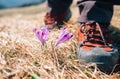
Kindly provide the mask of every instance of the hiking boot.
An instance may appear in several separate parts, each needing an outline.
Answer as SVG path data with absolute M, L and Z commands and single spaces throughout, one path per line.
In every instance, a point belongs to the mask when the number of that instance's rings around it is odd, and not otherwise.
M 63 23 L 64 25 L 64 22 L 66 22 L 70 19 L 71 15 L 71 13 L 70 8 L 69 10 L 59 15 L 54 15 L 50 13 L 46 13 L 44 20 L 45 25 L 49 26 L 47 27 L 51 29 L 55 27 L 56 27 L 60 28 Z
M 97 64 L 99 69 L 102 71 L 109 73 L 110 73 L 115 66 L 118 62 L 119 54 L 117 49 L 112 45 L 112 41 L 111 41 L 108 29 L 108 26 L 104 25 L 99 25 L 98 23 L 94 22 L 93 23 L 87 22 L 89 23 L 84 23 L 80 24 L 80 26 L 78 28 L 78 41 L 79 45 L 77 54 L 78 58 L 84 59 L 83 60 L 84 62 L 89 63 L 95 63 Z

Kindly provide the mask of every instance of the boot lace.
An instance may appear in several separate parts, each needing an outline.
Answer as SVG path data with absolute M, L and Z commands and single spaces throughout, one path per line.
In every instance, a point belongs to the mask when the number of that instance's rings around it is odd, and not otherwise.
M 84 34 L 85 38 L 81 44 L 81 45 L 86 45 L 86 46 L 93 46 L 93 42 L 94 44 L 101 44 L 103 48 L 104 46 L 109 46 L 109 47 L 112 47 L 112 44 L 108 43 L 106 39 L 108 39 L 108 35 L 107 34 L 108 33 L 108 29 L 102 28 L 100 26 L 98 23 L 93 23 L 94 24 L 86 23 L 86 24 L 85 23 L 81 24 L 81 30 L 80 30 Z M 90 42 L 91 44 L 86 44 L 86 42 Z M 103 34 L 104 31 L 104 34 Z M 104 35 L 106 35 L 104 36 Z

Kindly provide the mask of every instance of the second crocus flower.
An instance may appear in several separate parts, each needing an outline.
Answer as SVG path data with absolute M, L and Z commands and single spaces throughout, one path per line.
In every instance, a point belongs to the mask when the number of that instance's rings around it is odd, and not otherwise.
M 66 30 L 66 27 L 63 27 L 61 32 L 59 36 L 57 42 L 56 40 L 55 46 L 59 45 L 59 44 L 64 42 L 68 40 L 73 37 L 73 34 L 72 34 Z

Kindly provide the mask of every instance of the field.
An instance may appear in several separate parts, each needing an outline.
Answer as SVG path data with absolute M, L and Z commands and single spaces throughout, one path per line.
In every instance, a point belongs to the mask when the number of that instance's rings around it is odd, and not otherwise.
M 43 3 L 45 4 L 35 6 L 28 7 L 3 10 L 0 10 L 0 79 L 120 79 L 120 74 L 118 73 L 112 73 L 108 75 L 100 71 L 95 64 L 87 65 L 83 65 L 80 61 L 80 59 L 77 59 L 76 55 L 77 47 L 77 31 L 76 33 L 77 27 L 76 20 L 78 16 L 78 9 L 75 5 L 75 2 L 71 7 L 73 14 L 73 15 L 71 19 L 68 23 L 66 23 L 67 28 L 70 32 L 74 34 L 74 37 L 68 41 L 64 43 L 63 43 L 58 46 L 54 48 L 53 46 L 57 39 L 59 35 L 60 31 L 59 29 L 54 29 L 50 31 L 49 37 L 47 40 L 47 46 L 43 49 L 40 42 L 36 37 L 33 31 L 34 27 L 40 28 L 43 24 L 43 20 L 45 13 L 45 5 L 47 3 Z M 115 5 L 114 10 L 114 14 L 112 20 L 110 30 L 111 28 L 111 35 L 114 42 L 115 42 L 120 50 L 120 7 Z M 92 69 L 90 68 L 93 67 Z

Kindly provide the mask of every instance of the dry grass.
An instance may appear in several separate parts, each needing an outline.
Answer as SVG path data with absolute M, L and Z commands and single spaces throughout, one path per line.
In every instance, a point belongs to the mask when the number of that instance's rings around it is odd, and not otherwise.
M 83 65 L 80 61 L 76 56 L 77 44 L 77 37 L 76 32 L 77 28 L 75 22 L 76 21 L 70 21 L 67 25 L 67 29 L 73 33 L 74 35 L 74 37 L 69 41 L 59 45 L 58 47 L 54 48 L 53 49 L 53 45 L 57 38 L 60 32 L 60 30 L 58 29 L 51 30 L 49 35 L 50 35 L 47 41 L 47 47 L 43 49 L 42 47 L 41 49 L 41 44 L 34 34 L 33 30 L 35 26 L 36 27 L 40 28 L 43 22 L 43 18 L 44 12 L 40 14 L 39 13 L 27 15 L 21 14 L 16 14 L 9 16 L 4 16 L 0 17 L 0 79 L 120 79 L 120 75 L 116 73 L 108 75 L 100 71 L 97 68 L 95 64 L 89 65 Z M 119 28 L 120 23 L 115 21 L 115 20 L 119 21 L 118 15 L 119 17 L 119 13 L 117 16 L 116 15 L 116 12 L 115 14 L 112 23 L 112 25 L 116 25 L 118 26 L 115 28 Z M 111 34 L 118 34 L 119 30 L 114 33 Z M 74 19 L 78 18 L 76 17 L 78 16 L 73 16 Z M 93 69 L 89 68 L 93 65 Z M 115 17 L 117 18 L 116 20 L 115 18 Z

